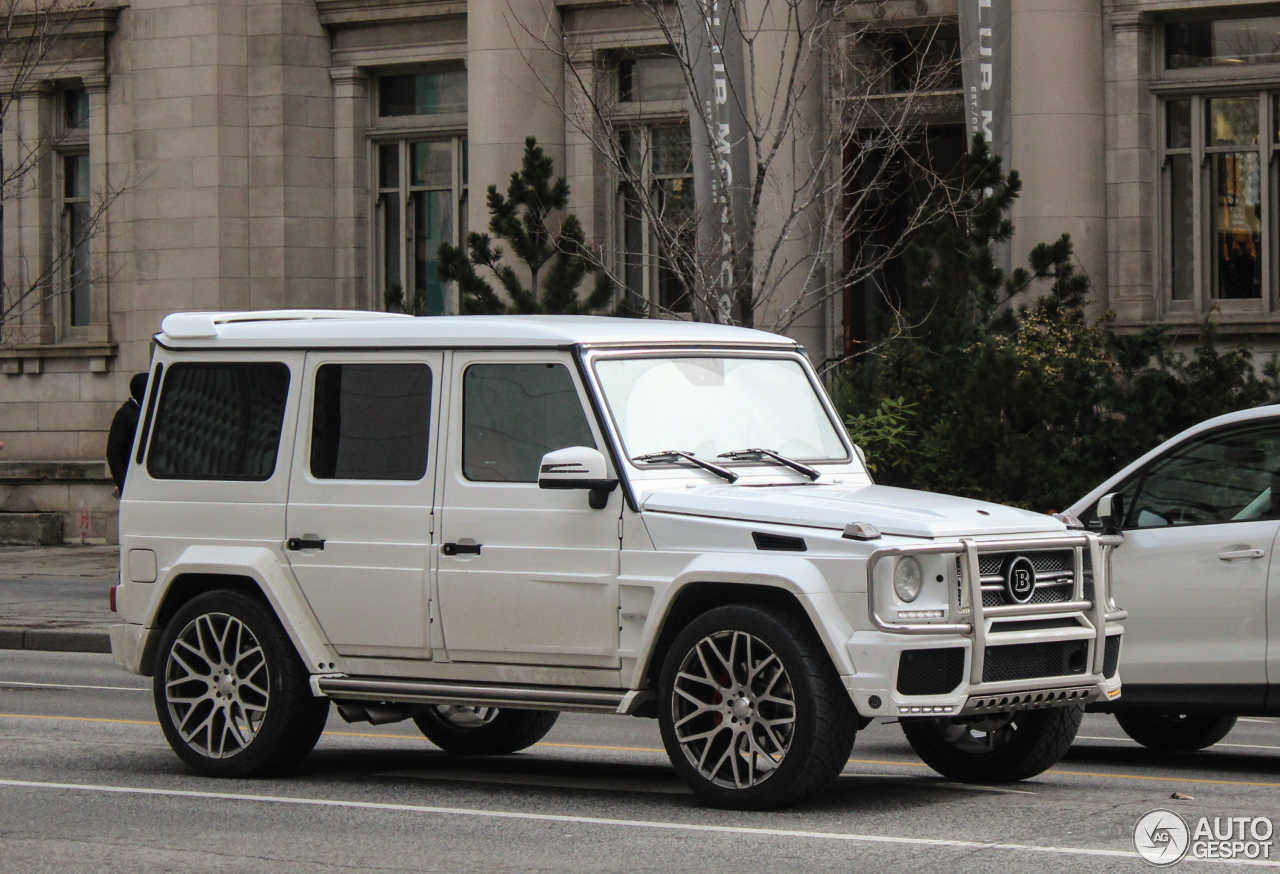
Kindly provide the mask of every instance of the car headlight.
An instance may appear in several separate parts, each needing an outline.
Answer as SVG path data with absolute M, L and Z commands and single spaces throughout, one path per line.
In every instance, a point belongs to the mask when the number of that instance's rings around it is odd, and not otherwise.
M 895 592 L 901 601 L 909 603 L 915 600 L 920 593 L 923 583 L 923 572 L 919 561 L 910 555 L 897 560 L 894 570 L 893 582 Z

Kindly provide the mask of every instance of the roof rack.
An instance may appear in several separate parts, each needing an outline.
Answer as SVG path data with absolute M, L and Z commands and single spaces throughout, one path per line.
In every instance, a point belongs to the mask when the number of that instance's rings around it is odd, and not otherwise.
M 316 310 L 295 309 L 230 312 L 183 312 L 170 314 L 162 320 L 161 332 L 174 339 L 217 338 L 218 326 L 233 323 L 326 320 L 356 320 L 414 318 L 407 314 L 352 310 Z

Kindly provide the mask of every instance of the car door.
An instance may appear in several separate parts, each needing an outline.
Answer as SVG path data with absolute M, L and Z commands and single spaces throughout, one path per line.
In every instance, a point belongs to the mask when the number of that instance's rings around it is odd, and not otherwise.
M 450 660 L 459 661 L 596 668 L 618 668 L 618 604 L 616 586 L 620 545 L 618 531 L 622 503 L 621 492 L 613 492 L 605 509 L 590 509 L 587 492 L 539 489 L 537 479 L 542 454 L 570 446 L 604 447 L 570 357 L 564 352 L 454 352 L 445 468 L 443 472 L 438 581 L 444 642 Z
M 316 352 L 307 354 L 302 403 L 287 509 L 287 552 L 296 578 L 331 643 L 343 656 L 430 659 L 428 566 L 434 494 L 434 435 L 438 428 L 442 352 Z
M 1153 461 L 1121 491 L 1134 490 L 1125 525 L 1124 543 L 1113 555 L 1116 600 L 1128 610 L 1122 667 L 1126 688 L 1140 695 L 1139 686 L 1161 685 L 1169 695 L 1196 700 L 1208 695 L 1220 703 L 1260 703 L 1267 677 L 1267 583 L 1280 522 L 1280 488 L 1273 498 L 1272 483 L 1280 467 L 1280 424 L 1264 423 L 1229 427 L 1195 437 Z

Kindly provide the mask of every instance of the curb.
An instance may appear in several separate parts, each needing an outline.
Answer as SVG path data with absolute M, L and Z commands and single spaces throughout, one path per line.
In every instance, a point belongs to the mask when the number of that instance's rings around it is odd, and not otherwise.
M 111 653 L 109 632 L 103 630 L 0 628 L 0 650 L 16 650 L 66 652 Z

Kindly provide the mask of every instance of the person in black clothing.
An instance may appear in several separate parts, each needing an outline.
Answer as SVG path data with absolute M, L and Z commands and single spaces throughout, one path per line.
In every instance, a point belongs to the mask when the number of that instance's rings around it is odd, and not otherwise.
M 118 492 L 122 495 L 135 433 L 141 410 L 141 401 L 145 393 L 148 377 L 146 372 L 135 374 L 130 381 L 130 397 L 115 414 L 109 433 L 106 456 L 112 477 L 116 484 Z

